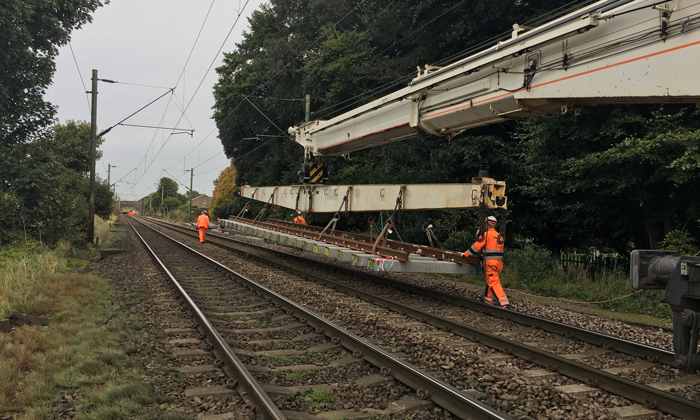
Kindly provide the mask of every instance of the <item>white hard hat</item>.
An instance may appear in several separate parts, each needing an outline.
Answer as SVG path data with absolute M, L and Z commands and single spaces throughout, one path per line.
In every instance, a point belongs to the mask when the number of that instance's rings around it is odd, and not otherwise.
M 301 214 L 301 211 L 297 211 L 297 214 Z
M 488 216 L 486 220 L 488 222 L 486 223 L 491 223 L 496 224 L 497 222 L 497 221 L 496 217 L 492 216 Z

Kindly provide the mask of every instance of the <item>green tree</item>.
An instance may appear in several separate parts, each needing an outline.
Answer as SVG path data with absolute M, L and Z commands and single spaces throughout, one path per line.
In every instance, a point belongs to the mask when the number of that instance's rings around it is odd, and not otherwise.
M 700 199 L 686 190 L 696 183 L 700 174 L 697 163 L 700 137 L 695 106 L 607 106 L 588 109 L 580 116 L 552 116 L 522 122 L 520 134 L 522 151 L 528 175 L 527 182 L 523 184 L 524 195 L 533 200 L 536 211 L 530 221 L 533 230 L 538 230 L 560 247 L 572 244 L 595 246 L 608 244 L 623 252 L 631 241 L 637 247 L 655 247 L 664 236 L 690 217 L 696 218 L 700 209 Z
M 181 199 L 182 195 L 177 192 L 179 188 L 177 182 L 170 178 L 162 177 L 159 182 L 158 187 L 155 193 L 153 200 L 153 207 L 163 207 L 166 199 L 170 197 L 174 197 L 180 202 L 184 202 L 184 199 Z
M 42 98 L 51 81 L 55 70 L 54 59 L 58 52 L 58 48 L 68 42 L 72 30 L 79 28 L 85 23 L 91 21 L 90 14 L 103 4 L 100 0 L 60 0 L 48 2 L 41 0 L 4 0 L 0 5 L 0 56 L 4 58 L 0 62 L 0 145 L 11 145 L 29 141 L 39 135 L 48 133 L 55 113 L 54 107 Z
M 179 208 L 181 204 L 183 204 L 179 198 L 174 196 L 172 196 L 164 199 L 162 206 L 168 208 L 169 210 L 173 210 Z

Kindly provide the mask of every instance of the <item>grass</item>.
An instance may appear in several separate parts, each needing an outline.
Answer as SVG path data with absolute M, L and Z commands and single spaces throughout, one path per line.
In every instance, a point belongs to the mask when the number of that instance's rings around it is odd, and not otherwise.
M 0 309 L 3 316 L 15 310 L 51 318 L 50 326 L 21 326 L 12 333 L 0 335 L 0 413 L 17 412 L 24 419 L 44 419 L 52 417 L 51 407 L 64 395 L 72 395 L 76 404 L 76 419 L 120 419 L 134 415 L 153 402 L 153 397 L 141 376 L 137 375 L 120 343 L 138 333 L 138 319 L 111 306 L 110 297 L 112 292 L 108 281 L 94 276 L 71 272 L 70 267 L 83 267 L 81 256 L 89 257 L 88 249 L 74 253 L 63 243 L 51 251 L 40 244 L 25 244 L 0 250 Z M 63 257 L 73 253 L 72 261 Z
M 646 315 L 663 319 L 671 319 L 671 311 L 668 305 L 660 303 L 664 296 L 664 291 L 645 290 L 638 292 L 631 287 L 627 273 L 619 271 L 592 273 L 583 268 L 575 267 L 563 268 L 557 265 L 555 259 L 548 251 L 533 247 L 520 250 L 505 250 L 504 269 L 501 275 L 501 282 L 504 288 L 518 290 L 544 297 L 586 303 L 611 311 Z M 460 276 L 460 280 L 474 284 L 485 285 L 484 276 Z
M 309 401 L 311 407 L 316 408 L 321 408 L 327 405 L 336 403 L 337 399 L 333 397 L 333 395 L 327 392 L 321 391 L 314 391 L 313 388 L 310 388 L 301 394 L 299 398 Z

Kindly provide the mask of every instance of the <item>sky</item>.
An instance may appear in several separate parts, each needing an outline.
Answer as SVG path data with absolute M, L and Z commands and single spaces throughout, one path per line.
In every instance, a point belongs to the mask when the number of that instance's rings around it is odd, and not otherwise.
M 93 13 L 93 21 L 72 33 L 70 44 L 62 47 L 56 61 L 56 74 L 44 98 L 58 108 L 57 118 L 62 125 L 69 120 L 90 122 L 90 96 L 92 69 L 98 70 L 98 78 L 111 80 L 119 83 L 98 82 L 97 115 L 98 133 L 116 124 L 163 94 L 162 98 L 127 120 L 123 124 L 169 128 L 159 129 L 118 125 L 105 135 L 100 149 L 104 156 L 96 164 L 96 174 L 103 179 L 108 179 L 108 165 L 112 165 L 110 181 L 121 200 L 136 200 L 154 192 L 161 177 L 176 179 L 180 186 L 179 192 L 184 194 L 191 183 L 189 169 L 194 169 L 193 190 L 212 196 L 214 187 L 213 182 L 230 163 L 224 153 L 212 115 L 214 102 L 213 87 L 217 80 L 215 68 L 221 65 L 224 52 L 231 52 L 243 38 L 243 32 L 249 30 L 248 18 L 254 10 L 259 10 L 263 0 L 114 0 Z

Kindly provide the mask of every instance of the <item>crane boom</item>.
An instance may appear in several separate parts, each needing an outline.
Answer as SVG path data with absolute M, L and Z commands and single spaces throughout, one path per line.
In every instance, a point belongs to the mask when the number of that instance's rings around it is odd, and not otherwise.
M 700 63 L 700 0 L 677 0 L 662 4 L 647 0 L 603 0 L 531 30 L 515 25 L 510 39 L 442 68 L 425 66 L 407 87 L 326 121 L 313 121 L 288 129 L 295 141 L 305 147 L 307 156 L 342 156 L 351 152 L 421 135 L 450 138 L 470 128 L 513 119 L 523 119 L 575 109 L 577 113 L 582 106 L 627 103 L 685 103 L 700 102 L 700 84 L 695 72 Z

